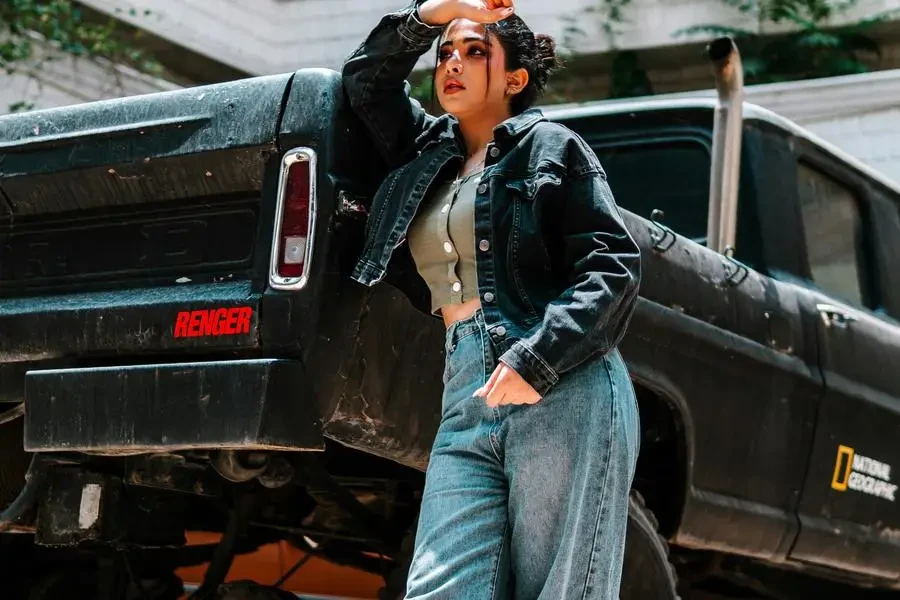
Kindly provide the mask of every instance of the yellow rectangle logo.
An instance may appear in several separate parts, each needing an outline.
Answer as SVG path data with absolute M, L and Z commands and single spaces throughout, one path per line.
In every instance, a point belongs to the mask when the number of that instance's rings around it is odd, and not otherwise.
M 840 491 L 847 491 L 854 455 L 854 449 L 847 446 L 839 445 L 837 455 L 831 487 L 835 490 Z

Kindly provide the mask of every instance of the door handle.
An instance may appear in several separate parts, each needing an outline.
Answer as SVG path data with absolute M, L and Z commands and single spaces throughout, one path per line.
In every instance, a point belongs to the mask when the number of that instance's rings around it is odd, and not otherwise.
M 837 306 L 825 303 L 817 303 L 816 307 L 826 327 L 835 327 L 846 328 L 850 322 L 858 320 L 856 316 Z

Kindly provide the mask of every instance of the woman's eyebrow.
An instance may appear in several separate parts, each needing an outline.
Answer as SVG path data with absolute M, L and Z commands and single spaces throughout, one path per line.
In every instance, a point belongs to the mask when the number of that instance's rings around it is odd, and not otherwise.
M 462 40 L 464 43 L 468 43 L 477 42 L 487 43 L 486 39 L 482 37 L 476 36 L 470 36 L 472 37 L 467 37 Z M 448 45 L 452 45 L 454 40 L 447 40 L 440 44 L 440 48 Z

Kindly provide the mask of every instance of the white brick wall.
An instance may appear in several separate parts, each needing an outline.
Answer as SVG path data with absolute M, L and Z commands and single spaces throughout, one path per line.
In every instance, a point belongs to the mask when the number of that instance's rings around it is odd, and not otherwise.
M 873 111 L 862 116 L 849 116 L 812 122 L 805 124 L 810 130 L 840 147 L 883 173 L 895 181 L 900 182 L 900 109 L 891 108 Z
M 790 119 L 888 176 L 895 181 L 900 182 L 900 94 L 900 68 L 867 74 L 768 85 L 748 86 L 745 90 L 745 100 L 767 108 Z M 699 96 L 712 96 L 711 90 L 670 95 L 672 97 Z
M 758 86 L 747 94 L 748 99 L 789 118 L 900 183 L 900 69 L 863 75 L 833 78 L 771 86 Z

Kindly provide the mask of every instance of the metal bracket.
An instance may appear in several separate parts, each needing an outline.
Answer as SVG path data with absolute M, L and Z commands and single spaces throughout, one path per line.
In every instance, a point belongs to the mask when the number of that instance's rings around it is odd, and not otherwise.
M 669 228 L 661 223 L 665 216 L 663 211 L 659 209 L 655 209 L 651 212 L 650 221 L 652 226 L 650 230 L 650 238 L 653 243 L 652 248 L 658 252 L 663 253 L 670 249 L 676 241 L 676 234 Z
M 856 316 L 838 306 L 826 303 L 817 303 L 816 308 L 819 313 L 826 328 L 832 327 L 845 328 L 852 322 L 859 320 Z
M 338 200 L 336 213 L 339 218 L 360 218 L 364 219 L 368 216 L 368 212 L 362 199 L 346 190 L 339 190 L 337 193 Z
M 727 246 L 724 253 L 725 259 L 722 264 L 725 272 L 725 276 L 724 283 L 730 286 L 738 286 L 745 281 L 749 274 L 749 268 L 741 262 L 733 257 L 734 251 L 734 247 Z

